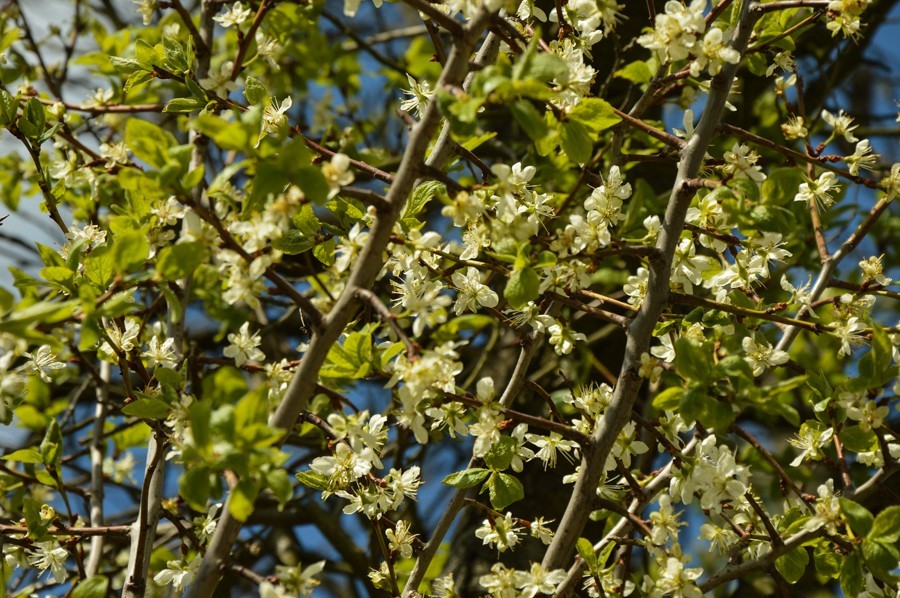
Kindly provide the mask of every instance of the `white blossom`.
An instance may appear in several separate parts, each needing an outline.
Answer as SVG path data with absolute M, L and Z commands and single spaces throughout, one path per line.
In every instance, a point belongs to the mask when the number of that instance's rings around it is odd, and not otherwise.
M 259 362 L 265 359 L 264 353 L 258 348 L 261 343 L 261 338 L 258 332 L 251 334 L 249 330 L 249 322 L 245 322 L 237 333 L 229 333 L 228 336 L 230 343 L 224 350 L 225 357 L 234 358 L 236 367 L 240 367 L 249 361 Z

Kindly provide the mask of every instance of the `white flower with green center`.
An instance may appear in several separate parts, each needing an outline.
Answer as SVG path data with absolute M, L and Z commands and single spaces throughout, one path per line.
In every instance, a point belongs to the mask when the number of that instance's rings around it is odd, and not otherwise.
M 751 367 L 754 376 L 760 376 L 766 369 L 787 363 L 789 359 L 789 353 L 776 349 L 769 344 L 765 339 L 749 336 L 742 339 L 742 347 L 745 353 L 744 359 L 748 362 Z
M 40 378 L 45 382 L 51 382 L 50 371 L 66 368 L 65 364 L 59 361 L 56 355 L 52 353 L 49 345 L 42 345 L 33 353 L 24 353 L 24 356 L 30 359 L 30 362 L 26 364 L 26 368 L 30 371 L 37 372 Z
M 453 273 L 451 279 L 458 292 L 454 309 L 455 315 L 461 315 L 467 311 L 477 311 L 479 307 L 485 307 L 492 308 L 497 306 L 499 302 L 498 294 L 485 285 L 481 283 L 481 274 L 476 268 L 469 266 L 465 273 L 458 271 Z
M 263 139 L 268 135 L 278 133 L 283 127 L 287 125 L 287 117 L 285 113 L 292 107 L 292 98 L 288 96 L 278 104 L 276 99 L 272 99 L 271 103 L 264 108 L 261 124 L 261 130 L 255 146 L 258 147 Z
M 176 560 L 168 561 L 165 568 L 154 576 L 153 580 L 158 584 L 164 586 L 172 586 L 175 590 L 179 592 L 192 582 L 201 563 L 202 558 L 199 554 L 190 561 L 182 560 Z
M 27 558 L 28 564 L 42 572 L 50 570 L 57 584 L 65 581 L 68 575 L 65 566 L 66 562 L 69 557 L 68 551 L 58 545 L 53 541 L 35 543 Z
M 798 192 L 795 196 L 794 201 L 800 201 L 810 203 L 817 202 L 824 208 L 830 207 L 835 201 L 834 194 L 840 192 L 840 184 L 837 182 L 835 173 L 829 171 L 820 175 L 817 180 L 805 182 L 800 185 Z
M 519 543 L 521 532 L 514 521 L 511 513 L 507 512 L 505 516 L 496 518 L 492 521 L 488 519 L 483 520 L 482 525 L 475 532 L 476 537 L 483 540 L 483 545 L 494 546 L 501 553 L 509 549 L 512 549 Z
M 429 82 L 424 80 L 420 82 L 407 73 L 407 78 L 410 86 L 410 90 L 402 90 L 404 95 L 409 96 L 401 101 L 400 109 L 406 112 L 413 113 L 420 119 L 435 93 Z
M 261 344 L 261 339 L 258 333 L 249 334 L 249 322 L 245 322 L 241 327 L 238 333 L 232 333 L 228 334 L 228 339 L 231 344 L 224 349 L 224 356 L 230 358 L 234 358 L 236 367 L 240 367 L 249 361 L 259 362 L 265 360 L 265 354 L 257 347 Z
M 241 25 L 250 15 L 251 11 L 250 7 L 246 7 L 239 1 L 234 3 L 231 7 L 226 8 L 225 12 L 214 16 L 213 20 L 218 23 L 224 28 Z
M 842 137 L 849 143 L 855 143 L 859 140 L 851 133 L 859 126 L 853 123 L 853 118 L 849 115 L 845 114 L 844 110 L 840 110 L 836 116 L 827 110 L 823 109 L 821 113 L 822 119 L 834 129 L 825 143 L 829 143 L 837 137 Z
M 520 591 L 519 596 L 525 598 L 533 598 L 539 594 L 544 595 L 550 595 L 554 593 L 558 585 L 565 581 L 567 576 L 565 569 L 546 570 L 541 567 L 540 563 L 532 563 L 529 571 L 516 571 L 515 575 L 516 585 Z

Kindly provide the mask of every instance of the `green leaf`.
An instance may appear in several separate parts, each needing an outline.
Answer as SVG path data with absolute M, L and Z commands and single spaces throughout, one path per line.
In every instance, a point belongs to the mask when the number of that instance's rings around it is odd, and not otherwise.
M 297 228 L 301 232 L 307 237 L 314 237 L 319 234 L 321 227 L 321 223 L 316 215 L 312 206 L 308 204 L 303 204 L 299 210 L 293 214 L 292 221 Z
M 796 168 L 779 168 L 767 174 L 767 179 L 761 184 L 761 196 L 766 203 L 781 206 L 789 206 L 797 193 L 801 184 L 805 181 L 802 171 Z
M 518 449 L 518 441 L 510 436 L 503 435 L 492 444 L 491 448 L 483 458 L 488 467 L 497 471 L 502 471 L 510 467 L 513 458 L 516 454 Z
M 313 250 L 313 255 L 323 264 L 327 266 L 331 266 L 334 264 L 336 243 L 335 239 L 332 237 L 321 243 L 317 244 Z
M 110 63 L 119 74 L 127 77 L 138 72 L 145 72 L 148 70 L 135 59 L 116 56 L 109 56 L 108 58 Z
M 286 503 L 290 501 L 293 495 L 293 486 L 289 474 L 283 469 L 277 468 L 265 473 L 265 479 L 266 485 L 272 492 L 278 501 L 282 508 Z
M 324 491 L 329 490 L 328 477 L 318 472 L 312 471 L 302 471 L 295 474 L 295 476 L 301 484 L 314 489 Z
M 860 376 L 854 380 L 853 389 L 863 390 L 873 388 L 879 388 L 892 380 L 897 374 L 897 368 L 893 365 L 892 356 L 892 350 L 893 346 L 888 335 L 878 324 L 874 325 L 870 351 L 863 355 L 859 363 L 859 370 Z
M 607 101 L 597 98 L 585 98 L 577 105 L 567 112 L 567 117 L 571 120 L 579 122 L 595 135 L 600 132 L 609 128 L 619 123 L 621 119 L 616 113 L 614 108 Z
M 76 584 L 69 597 L 74 598 L 105 598 L 109 584 L 108 578 L 100 575 L 95 575 Z
M 642 84 L 649 83 L 653 76 L 653 72 L 647 62 L 641 60 L 632 62 L 615 72 L 613 76 L 623 78 L 637 84 Z
M 526 51 L 521 55 L 512 70 L 512 79 L 519 81 L 535 80 L 541 83 L 548 83 L 558 76 L 567 72 L 568 68 L 563 60 L 557 55 L 540 51 L 537 36 L 533 36 Z
M 445 192 L 445 187 L 443 183 L 436 181 L 426 181 L 415 188 L 412 192 L 404 207 L 400 220 L 415 218 L 425 207 L 430 200 L 436 195 Z
M 169 405 L 160 399 L 149 397 L 144 398 L 140 398 L 124 406 L 122 409 L 123 414 L 144 419 L 157 420 L 163 420 L 168 416 L 169 410 Z
M 16 121 L 18 114 L 18 99 L 14 96 L 4 89 L 0 89 L 0 126 L 6 126 Z
M 85 275 L 87 279 L 97 285 L 100 289 L 105 290 L 113 279 L 116 272 L 113 248 L 108 244 L 95 249 L 85 258 L 84 263 Z
M 36 464 L 43 463 L 43 458 L 40 451 L 32 446 L 27 448 L 20 449 L 1 457 L 3 460 L 23 463 Z
M 186 468 L 179 481 L 179 493 L 192 509 L 203 512 L 207 509 L 206 504 L 212 493 L 213 487 L 211 476 L 213 475 L 209 468 L 202 466 L 195 466 Z
M 689 380 L 707 383 L 711 381 L 712 367 L 711 369 L 712 356 L 708 346 L 687 337 L 683 336 L 676 340 L 675 345 L 676 355 L 674 363 L 679 373 Z
M 593 140 L 587 127 L 580 122 L 573 120 L 569 120 L 564 122 L 560 123 L 560 140 L 562 148 L 571 161 L 579 164 L 583 164 L 589 162 L 592 156 Z
M 864 588 L 864 579 L 860 551 L 856 550 L 844 559 L 840 572 L 839 578 L 840 584 L 846 596 L 857 596 L 861 594 Z
M 58 422 L 52 418 L 40 446 L 40 450 L 43 462 L 48 468 L 52 467 L 57 469 L 62 455 L 62 445 L 63 441 L 60 428 Z
M 150 250 L 148 238 L 146 232 L 142 231 L 138 231 L 119 235 L 114 238 L 113 251 L 113 257 L 116 268 L 120 272 L 127 272 L 131 270 L 145 265 Z
M 847 498 L 839 498 L 839 502 L 843 513 L 855 533 L 860 537 L 868 534 L 872 527 L 874 520 L 873 515 L 863 506 Z
M 191 69 L 187 59 L 184 49 L 178 41 L 168 36 L 163 36 L 162 41 L 166 67 L 177 74 L 185 73 Z
M 179 280 L 189 276 L 203 263 L 208 259 L 208 250 L 205 244 L 197 242 L 188 242 L 172 245 L 168 245 L 160 250 L 157 258 L 156 269 L 166 280 L 173 281 Z
M 866 565 L 876 577 L 884 581 L 893 582 L 897 579 L 891 572 L 900 566 L 900 551 L 889 541 L 879 538 L 870 538 L 868 537 L 863 540 L 862 549 Z
M 838 435 L 845 448 L 853 452 L 866 452 L 870 451 L 877 446 L 877 437 L 872 430 L 863 430 L 859 425 L 845 426 Z
M 76 273 L 67 267 L 61 267 L 55 266 L 41 269 L 40 275 L 45 281 L 58 284 L 69 287 Z
M 512 271 L 504 291 L 504 296 L 507 300 L 513 309 L 519 309 L 529 301 L 537 299 L 539 295 L 540 283 L 540 279 L 537 273 L 531 267 L 526 267 Z
M 191 121 L 191 126 L 197 131 L 205 135 L 214 141 L 216 145 L 225 150 L 242 151 L 247 151 L 251 144 L 251 137 L 258 132 L 252 130 L 242 122 L 230 122 L 219 116 L 211 114 L 202 114 Z
M 472 488 L 482 483 L 491 473 L 488 469 L 480 468 L 472 468 L 453 473 L 446 476 L 441 483 L 463 489 Z
M 247 77 L 245 85 L 244 94 L 247 99 L 252 105 L 265 107 L 270 101 L 270 97 L 267 89 L 261 81 L 253 77 Z
M 500 510 L 504 509 L 509 505 L 524 498 L 524 489 L 521 483 L 518 479 L 511 475 L 503 473 L 494 473 L 488 483 L 489 485 L 489 495 L 491 504 L 494 509 Z
M 327 201 L 330 190 L 330 186 L 319 168 L 315 166 L 308 165 L 299 167 L 293 166 L 288 166 L 288 180 L 301 189 L 309 200 L 318 205 L 322 205 Z
M 894 505 L 886 508 L 879 513 L 875 519 L 871 529 L 868 535 L 869 538 L 876 539 L 884 542 L 893 543 L 900 539 L 900 506 Z
M 512 103 L 509 107 L 513 116 L 528 136 L 533 140 L 537 141 L 547 136 L 549 132 L 549 128 L 544 117 L 530 101 L 524 100 L 519 100 Z
M 236 520 L 243 522 L 248 518 L 253 511 L 256 498 L 259 492 L 259 484 L 245 478 L 239 481 L 232 490 L 229 505 L 229 511 Z
M 183 379 L 181 374 L 175 370 L 157 365 L 153 372 L 154 377 L 159 381 L 161 385 L 170 387 L 176 389 L 180 388 Z
M 188 413 L 195 447 L 202 452 L 205 452 L 211 444 L 212 439 L 210 431 L 211 407 L 207 401 L 195 401 L 189 408 Z
M 661 411 L 675 411 L 678 407 L 682 400 L 684 395 L 684 389 L 677 387 L 670 387 L 659 393 L 653 398 L 652 403 L 653 407 Z
M 776 568 L 787 581 L 792 584 L 797 582 L 803 576 L 809 561 L 809 556 L 805 548 L 801 546 L 791 550 L 776 559 Z
M 585 562 L 591 572 L 595 572 L 598 568 L 598 559 L 593 547 L 593 545 L 587 538 L 579 537 L 576 543 L 576 548 L 577 552 Z
M 840 572 L 842 558 L 830 544 L 823 543 L 816 546 L 813 555 L 815 566 L 817 573 L 831 579 L 837 578 Z
M 346 336 L 343 343 L 332 345 L 327 356 L 327 362 L 320 372 L 320 376 L 331 378 L 344 378 L 357 379 L 365 377 L 370 372 L 372 361 L 372 344 L 371 331 L 363 332 L 354 332 Z
M 22 117 L 18 121 L 17 125 L 20 130 L 25 136 L 36 140 L 40 138 L 44 131 L 46 123 L 46 115 L 44 107 L 37 98 L 31 97 L 25 104 Z
M 127 120 L 125 131 L 125 141 L 127 146 L 136 157 L 157 169 L 161 169 L 168 162 L 168 150 L 177 142 L 172 135 L 157 125 L 138 118 L 132 118 Z
M 264 386 L 260 386 L 249 392 L 239 401 L 235 407 L 234 413 L 235 417 L 235 423 L 238 429 L 243 429 L 253 424 L 266 424 L 268 415 L 267 399 L 268 391 Z
M 174 98 L 167 103 L 162 112 L 173 113 L 187 113 L 203 109 L 206 106 L 207 102 L 194 98 L 183 97 L 179 98 Z
M 316 243 L 315 239 L 309 237 L 300 231 L 295 229 L 289 229 L 283 233 L 281 237 L 273 240 L 272 247 L 288 255 L 296 255 L 312 249 Z
M 141 39 L 137 39 L 135 46 L 135 59 L 139 64 L 148 70 L 154 70 L 154 67 L 162 63 L 162 54 L 157 52 L 156 48 L 145 41 Z

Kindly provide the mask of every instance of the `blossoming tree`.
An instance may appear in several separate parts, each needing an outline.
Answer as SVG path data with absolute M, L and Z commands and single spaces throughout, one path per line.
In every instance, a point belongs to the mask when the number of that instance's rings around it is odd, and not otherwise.
M 0 575 L 11 593 L 139 596 L 172 592 L 203 598 L 233 588 L 266 596 L 336 595 L 679 596 L 842 590 L 846 595 L 897 596 L 900 555 L 900 501 L 891 487 L 900 464 L 897 406 L 900 335 L 895 327 L 897 248 L 885 241 L 899 226 L 891 204 L 900 191 L 896 144 L 883 144 L 872 116 L 861 127 L 841 87 L 894 2 L 807 0 L 684 2 L 404 0 L 392 4 L 309 0 L 71 2 L 66 25 L 38 26 L 33 2 L 12 0 L 0 6 L 0 102 L 3 239 L 24 253 L 8 288 L 0 289 L 0 421 L 16 434 L 0 461 Z M 38 204 L 50 242 L 23 239 L 15 223 L 33 219 Z M 839 52 L 828 65 L 822 46 Z

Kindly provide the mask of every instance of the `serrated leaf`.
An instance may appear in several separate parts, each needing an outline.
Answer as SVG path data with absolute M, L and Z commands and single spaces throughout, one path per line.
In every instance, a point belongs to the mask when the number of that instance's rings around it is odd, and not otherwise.
M 490 474 L 489 470 L 482 468 L 472 468 L 453 473 L 446 476 L 441 483 L 463 489 L 472 488 L 482 483 Z
M 18 114 L 18 99 L 14 96 L 4 89 L 0 89 L 0 126 L 5 126 L 16 121 Z
M 524 100 L 519 100 L 512 103 L 509 108 L 513 116 L 528 136 L 535 141 L 542 139 L 547 136 L 549 132 L 549 128 L 544 117 L 531 102 Z
M 265 477 L 266 485 L 272 492 L 278 501 L 281 508 L 293 497 L 293 485 L 287 472 L 283 469 L 278 468 L 267 472 Z
M 896 577 L 891 573 L 900 566 L 900 552 L 892 542 L 878 538 L 870 538 L 868 537 L 863 540 L 862 549 L 866 567 L 878 578 L 884 581 L 891 582 L 896 581 Z
M 175 113 L 186 113 L 200 110 L 206 106 L 206 102 L 195 98 L 190 98 L 185 97 L 181 98 L 175 98 L 169 101 L 164 108 L 162 112 Z
M 113 246 L 113 258 L 117 271 L 122 272 L 127 272 L 145 265 L 150 250 L 149 241 L 146 232 L 142 231 L 137 231 L 115 236 Z
M 229 505 L 229 510 L 231 514 L 237 521 L 244 522 L 254 510 L 254 504 L 259 491 L 259 485 L 251 480 L 244 478 L 239 481 L 232 490 Z
M 484 457 L 484 460 L 488 467 L 497 471 L 503 471 L 509 467 L 518 449 L 518 441 L 510 436 L 503 435 L 492 444 L 490 449 Z
M 69 596 L 72 598 L 105 598 L 109 584 L 109 580 L 106 576 L 96 575 L 77 583 Z
M 315 239 L 310 238 L 300 231 L 295 229 L 289 229 L 283 233 L 281 237 L 273 240 L 272 245 L 274 249 L 281 251 L 288 255 L 294 255 L 302 253 L 311 249 L 315 246 Z
M 877 515 L 868 534 L 868 538 L 877 539 L 884 542 L 893 543 L 900 539 L 900 506 L 894 505 L 886 508 Z
M 684 395 L 684 389 L 677 387 L 670 387 L 659 393 L 653 398 L 652 403 L 653 407 L 661 411 L 673 411 L 677 409 L 681 402 Z
M 426 181 L 415 188 L 412 192 L 404 207 L 400 220 L 415 218 L 435 195 L 445 192 L 445 187 L 443 183 L 436 181 Z
M 838 435 L 843 445 L 849 450 L 853 452 L 866 452 L 870 451 L 877 446 L 877 437 L 872 430 L 863 430 L 859 425 L 845 426 Z
M 791 550 L 776 559 L 776 568 L 787 581 L 792 584 L 797 582 L 803 575 L 809 562 L 809 556 L 805 548 L 801 546 Z
M 213 487 L 211 481 L 211 471 L 206 467 L 200 466 L 186 468 L 179 481 L 179 492 L 191 508 L 197 511 L 205 511 L 207 501 L 211 496 Z
M 846 596 L 859 596 L 862 592 L 864 588 L 864 579 L 860 551 L 856 550 L 844 559 L 840 572 L 839 578 L 840 584 Z
M 253 77 L 247 77 L 245 84 L 244 95 L 251 104 L 257 106 L 265 106 L 269 104 L 269 94 L 267 89 L 260 80 Z
M 157 169 L 161 169 L 168 162 L 168 149 L 177 143 L 172 135 L 157 125 L 141 119 L 133 118 L 127 120 L 125 131 L 125 141 L 127 146 L 136 157 Z
M 144 40 L 138 39 L 135 45 L 135 57 L 137 62 L 146 69 L 152 71 L 161 61 L 161 54 L 157 53 L 156 49 Z
M 489 481 L 489 496 L 492 507 L 497 510 L 502 510 L 511 504 L 524 498 L 524 489 L 521 483 L 518 479 L 511 475 L 503 473 L 494 473 Z
M 144 419 L 157 420 L 163 420 L 168 416 L 169 410 L 169 405 L 162 400 L 150 397 L 145 398 L 140 398 L 126 405 L 122 409 L 123 414 Z
M 571 161 L 579 164 L 583 164 L 589 162 L 592 156 L 593 140 L 587 127 L 580 122 L 572 120 L 560 123 L 560 128 L 559 132 L 561 147 Z
M 159 252 L 156 265 L 157 272 L 161 274 L 166 280 L 175 281 L 191 275 L 208 257 L 208 250 L 205 244 L 196 242 L 188 242 L 163 247 Z
M 649 83 L 653 76 L 653 73 L 646 61 L 638 61 L 632 62 L 615 72 L 614 76 L 626 79 L 634 83 L 641 84 Z
M 142 65 L 135 59 L 113 56 L 109 56 L 109 62 L 118 73 L 122 75 L 128 76 L 138 72 L 147 71 L 148 69 Z
M 588 566 L 589 570 L 593 572 L 598 568 L 597 557 L 592 544 L 589 540 L 581 536 L 576 543 L 576 549 L 578 553 Z
M 302 471 L 295 474 L 295 476 L 301 484 L 317 490 L 326 491 L 329 489 L 328 478 L 324 475 L 318 472 L 312 471 Z
M 840 570 L 842 559 L 840 555 L 828 544 L 821 544 L 815 548 L 813 556 L 815 567 L 817 573 L 831 579 L 838 577 Z
M 17 450 L 1 457 L 0 458 L 6 461 L 35 464 L 43 463 L 43 459 L 40 451 L 33 447 L 30 447 Z
M 874 517 L 865 507 L 847 498 L 839 498 L 841 510 L 855 533 L 859 536 L 866 536 L 872 528 Z
M 540 279 L 536 272 L 531 267 L 525 267 L 512 272 L 504 290 L 504 296 L 507 300 L 513 309 L 519 309 L 528 302 L 536 299 L 540 294 Z
M 585 126 L 594 135 L 619 123 L 621 119 L 616 113 L 614 108 L 607 102 L 599 98 L 584 98 L 580 103 L 567 112 L 567 117 L 571 120 L 579 122 Z

